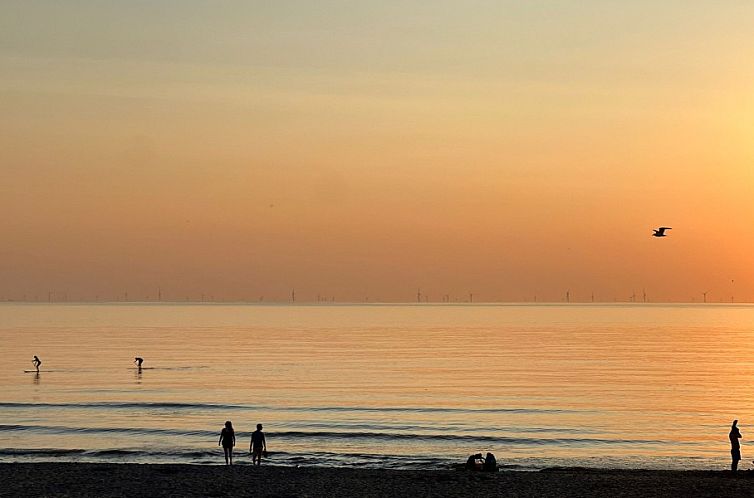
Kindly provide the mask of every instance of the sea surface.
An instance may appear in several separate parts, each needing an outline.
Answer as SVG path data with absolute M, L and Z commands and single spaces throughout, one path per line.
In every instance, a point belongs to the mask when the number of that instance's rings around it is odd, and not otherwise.
M 526 470 L 557 466 L 723 469 L 729 465 L 728 425 L 737 417 L 743 436 L 743 469 L 754 459 L 754 426 L 754 305 L 571 304 L 567 305 L 350 305 L 106 304 L 26 304 L 0 303 L 0 461 L 69 461 L 222 463 L 218 437 L 224 422 L 231 419 L 237 434 L 236 463 L 248 463 L 249 436 L 257 423 L 264 423 L 271 465 L 350 466 L 406 469 L 447 467 L 477 452 L 493 452 L 503 467 Z M 41 374 L 28 373 L 35 353 L 43 361 Z M 137 354 L 145 359 L 141 372 L 132 363 Z

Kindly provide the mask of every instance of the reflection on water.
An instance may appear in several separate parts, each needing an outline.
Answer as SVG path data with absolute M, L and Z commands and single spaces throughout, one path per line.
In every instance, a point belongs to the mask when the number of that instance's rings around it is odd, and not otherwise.
M 291 306 L 145 305 L 1 305 L 0 338 L 6 359 L 0 377 L 0 461 L 62 459 L 75 460 L 222 462 L 215 445 L 223 421 L 232 420 L 242 448 L 256 423 L 264 423 L 274 464 L 349 465 L 405 468 L 430 467 L 464 460 L 471 453 L 492 451 L 504 465 L 524 467 L 558 465 L 725 468 L 728 463 L 727 430 L 736 417 L 746 438 L 748 424 L 754 425 L 754 398 L 750 387 L 754 366 L 754 308 L 749 306 L 548 305 L 528 306 Z M 44 374 L 32 374 L 33 389 L 24 381 L 22 372 L 31 353 L 44 361 Z M 135 352 L 143 357 L 149 368 L 134 368 Z

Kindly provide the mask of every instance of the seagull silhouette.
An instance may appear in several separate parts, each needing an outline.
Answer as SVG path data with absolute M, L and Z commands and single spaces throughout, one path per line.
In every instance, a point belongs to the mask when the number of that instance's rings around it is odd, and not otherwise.
M 653 229 L 654 234 L 653 232 L 652 236 L 657 237 L 664 237 L 666 236 L 665 231 L 673 228 L 669 227 L 660 227 L 657 229 Z

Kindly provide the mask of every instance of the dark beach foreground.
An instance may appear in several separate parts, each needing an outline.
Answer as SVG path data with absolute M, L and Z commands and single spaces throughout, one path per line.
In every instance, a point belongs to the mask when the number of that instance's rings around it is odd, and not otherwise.
M 176 465 L 156 464 L 14 463 L 0 465 L 0 496 L 69 496 L 74 497 L 143 496 L 160 497 L 199 496 L 238 497 L 243 496 L 266 497 L 398 497 L 402 496 L 451 497 L 471 496 L 560 497 L 641 497 L 664 496 L 704 497 L 754 496 L 754 476 L 749 472 L 741 472 L 735 475 L 722 471 L 688 471 L 564 469 L 535 472 L 504 472 L 489 474 L 449 470 L 417 471 L 317 468 Z

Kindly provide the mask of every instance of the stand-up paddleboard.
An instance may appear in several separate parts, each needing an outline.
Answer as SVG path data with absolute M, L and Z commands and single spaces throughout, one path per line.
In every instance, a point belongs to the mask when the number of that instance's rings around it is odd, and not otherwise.
M 41 371 L 37 372 L 36 370 L 24 370 L 24 373 L 41 373 Z

